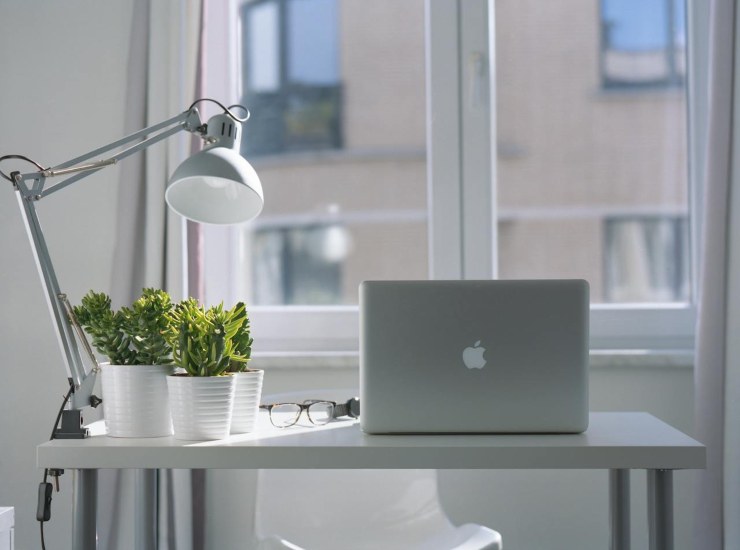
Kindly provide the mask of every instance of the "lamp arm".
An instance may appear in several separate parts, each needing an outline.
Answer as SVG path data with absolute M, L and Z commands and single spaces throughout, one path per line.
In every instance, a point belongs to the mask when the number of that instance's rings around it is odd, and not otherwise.
M 93 368 L 86 372 L 67 310 L 66 296 L 60 289 L 35 207 L 37 201 L 103 168 L 138 152 L 183 130 L 204 134 L 204 128 L 197 109 L 192 106 L 189 110 L 167 120 L 134 133 L 121 139 L 51 168 L 24 174 L 15 172 L 10 175 L 17 194 L 17 199 L 44 291 L 48 307 L 55 326 L 57 338 L 69 377 L 74 387 L 70 402 L 70 410 L 77 414 L 69 415 L 72 419 L 67 425 L 70 430 L 66 437 L 84 437 L 85 431 L 78 425 L 75 430 L 74 422 L 81 423 L 80 409 L 100 401 L 92 395 L 98 369 L 97 362 L 92 354 Z M 140 141 L 107 159 L 84 164 L 80 164 L 115 149 L 120 148 L 136 140 Z M 75 173 L 76 174 L 49 188 L 44 190 L 45 178 Z M 65 422 L 64 416 L 61 424 L 64 430 Z
M 48 308 L 54 323 L 57 338 L 68 374 L 75 388 L 70 401 L 72 409 L 79 409 L 89 405 L 95 379 L 96 369 L 92 370 L 89 376 L 85 371 L 71 325 L 62 302 L 63 296 L 49 254 L 45 239 L 37 216 L 34 202 L 17 191 L 17 198 L 28 237 L 31 243 L 35 261 L 44 290 Z
M 20 175 L 20 179 L 24 181 L 34 181 L 33 186 L 27 189 L 24 195 L 38 200 L 66 187 L 103 168 L 149 147 L 183 130 L 198 133 L 204 133 L 204 128 L 197 108 L 192 108 L 167 120 L 138 131 L 123 138 L 50 168 Z M 82 163 L 128 144 L 136 140 L 142 140 L 133 145 L 120 151 L 109 158 L 86 164 Z M 72 173 L 77 174 L 64 180 L 45 190 L 46 178 L 65 175 Z

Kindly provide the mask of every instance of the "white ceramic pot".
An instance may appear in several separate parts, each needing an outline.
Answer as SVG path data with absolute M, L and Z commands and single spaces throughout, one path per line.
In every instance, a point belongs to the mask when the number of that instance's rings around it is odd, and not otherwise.
M 172 375 L 167 377 L 170 406 L 174 428 L 174 438 L 184 440 L 214 440 L 226 438 L 230 433 L 236 378 L 232 375 L 201 377 L 182 375 Z
M 104 415 L 108 435 L 112 437 L 159 437 L 172 435 L 173 431 L 169 405 L 166 378 L 175 371 L 173 365 L 120 365 L 102 364 L 101 369 L 101 378 Z
M 259 410 L 259 405 L 261 396 L 264 370 L 252 370 L 235 374 L 236 382 L 235 396 L 231 428 L 231 434 L 247 433 L 253 431 Z

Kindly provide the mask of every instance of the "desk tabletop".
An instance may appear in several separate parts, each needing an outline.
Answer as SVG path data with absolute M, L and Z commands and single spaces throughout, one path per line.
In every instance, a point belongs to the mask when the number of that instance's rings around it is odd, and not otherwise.
M 485 434 L 463 435 L 367 435 L 362 432 L 357 420 L 336 421 L 321 427 L 296 426 L 286 429 L 273 428 L 265 416 L 261 416 L 255 432 L 216 441 L 197 442 L 176 440 L 172 437 L 137 439 L 114 438 L 104 435 L 102 422 L 92 426 L 93 433 L 101 433 L 82 440 L 53 440 L 37 447 L 37 467 L 92 469 L 101 468 L 179 468 L 190 469 L 319 468 L 326 469 L 353 468 L 516 469 L 693 469 L 706 467 L 706 450 L 702 444 L 647 413 L 633 412 L 595 412 L 590 414 L 589 429 L 582 434 L 544 435 Z

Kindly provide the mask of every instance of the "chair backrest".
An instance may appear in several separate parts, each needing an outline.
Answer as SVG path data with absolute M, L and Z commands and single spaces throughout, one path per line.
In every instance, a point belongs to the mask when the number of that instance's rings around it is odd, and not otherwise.
M 258 480 L 255 527 L 259 537 L 278 536 L 300 546 L 308 548 L 398 548 L 418 544 L 437 533 L 451 528 L 451 524 L 442 509 L 438 500 L 436 470 L 260 470 Z

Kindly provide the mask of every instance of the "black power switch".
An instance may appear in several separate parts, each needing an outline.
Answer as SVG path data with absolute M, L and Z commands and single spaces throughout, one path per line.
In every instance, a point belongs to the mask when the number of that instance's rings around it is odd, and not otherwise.
M 48 482 L 43 482 L 39 484 L 37 508 L 37 512 L 36 517 L 38 521 L 43 522 L 50 520 L 52 495 L 52 484 Z

